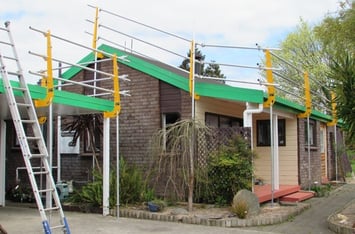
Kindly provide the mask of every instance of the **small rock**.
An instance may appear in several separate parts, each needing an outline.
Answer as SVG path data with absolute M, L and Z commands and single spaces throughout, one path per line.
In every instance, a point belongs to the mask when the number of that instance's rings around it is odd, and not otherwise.
M 260 210 L 260 206 L 258 198 L 255 194 L 247 190 L 243 189 L 239 191 L 238 192 L 234 197 L 233 200 L 233 204 L 239 202 L 244 202 L 247 204 L 248 210 L 247 212 L 248 216 L 255 215 L 259 214 Z

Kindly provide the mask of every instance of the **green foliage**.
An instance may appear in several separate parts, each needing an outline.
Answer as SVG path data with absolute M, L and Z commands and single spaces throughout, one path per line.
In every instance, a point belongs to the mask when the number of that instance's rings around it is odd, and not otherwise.
M 245 219 L 247 215 L 248 211 L 248 206 L 246 202 L 244 201 L 236 201 L 238 202 L 233 202 L 231 208 L 232 213 L 236 214 L 238 218 L 243 219 Z
M 141 202 L 143 198 L 150 199 L 154 197 L 154 191 L 150 189 L 146 189 L 146 187 L 141 171 L 136 168 L 132 166 L 128 166 L 122 158 L 120 161 L 120 204 L 124 204 Z M 94 171 L 93 173 L 94 177 L 94 181 L 87 184 L 88 185 L 83 186 L 81 190 L 76 192 L 71 197 L 69 201 L 76 203 L 83 204 L 81 203 L 89 204 L 94 207 L 98 207 L 102 206 L 103 196 L 103 178 L 101 173 Z M 111 168 L 110 173 L 109 188 L 110 186 L 110 199 L 109 204 L 112 209 L 116 204 L 116 172 L 115 168 Z
M 322 41 L 322 45 L 325 50 L 331 55 L 337 57 L 343 53 L 343 51 L 347 51 L 351 53 L 355 53 L 355 36 L 354 32 L 355 26 L 355 10 L 354 8 L 355 4 L 351 5 L 350 1 L 349 3 L 342 3 L 339 11 L 335 14 L 331 14 L 324 18 L 320 25 L 316 26 L 315 29 L 316 36 Z
M 229 144 L 222 146 L 209 160 L 207 168 L 207 178 L 199 181 L 200 190 L 199 197 L 200 201 L 210 203 L 216 203 L 220 205 L 230 204 L 235 194 L 242 189 L 250 189 L 253 171 L 252 166 L 252 158 L 253 154 L 245 140 L 240 136 L 235 136 L 230 140 Z
M 355 91 L 355 63 L 354 56 L 348 53 L 345 53 L 342 58 L 334 59 L 331 65 L 331 70 L 329 73 L 329 77 L 335 81 L 336 98 L 337 108 L 337 113 L 338 117 L 344 121 L 348 133 L 347 137 L 349 138 L 351 142 L 355 142 L 355 101 L 354 97 Z
M 192 209 L 192 204 L 194 185 L 196 176 L 195 172 L 197 168 L 193 148 L 196 137 L 201 136 L 206 136 L 210 134 L 210 129 L 205 125 L 199 121 L 191 119 L 184 119 L 170 125 L 166 129 L 162 129 L 154 134 L 151 142 L 150 151 L 150 155 L 152 156 L 151 175 L 152 173 L 153 182 L 161 186 L 160 182 L 162 177 L 165 184 L 165 191 L 163 195 L 165 199 L 173 201 L 175 200 L 184 201 L 187 197 L 189 206 L 189 210 Z
M 142 201 L 144 192 L 146 187 L 143 178 L 143 176 L 142 172 L 135 167 L 131 166 L 128 166 L 124 160 L 120 160 L 120 202 L 121 204 L 136 203 Z
M 312 97 L 312 101 L 316 103 L 324 103 L 324 102 L 320 95 L 325 96 L 329 95 L 325 88 L 323 88 L 318 84 L 329 84 L 327 76 L 328 66 L 326 62 L 328 59 L 321 46 L 321 41 L 316 36 L 312 26 L 308 25 L 305 21 L 301 20 L 295 31 L 288 34 L 284 41 L 283 40 L 280 44 L 281 51 L 275 51 L 275 54 L 288 62 L 280 60 L 273 56 L 273 62 L 272 60 L 273 67 L 277 67 L 282 70 L 275 72 L 275 83 L 281 86 L 278 90 L 278 95 L 286 98 L 292 101 L 304 105 L 304 100 L 298 97 L 304 97 L 304 90 L 303 85 L 298 85 L 304 83 L 304 76 L 303 71 L 307 71 L 311 78 L 315 77 L 318 82 L 316 82 L 312 79 L 310 81 L 311 90 L 318 94 L 313 96 Z M 313 108 L 319 108 L 318 105 L 314 105 Z
M 200 50 L 196 48 L 195 51 L 195 72 L 196 74 L 210 77 L 225 78 L 226 78 L 224 74 L 222 72 L 219 65 L 214 63 L 216 61 L 211 61 L 211 63 L 205 69 L 204 65 L 206 64 L 203 63 L 205 59 L 205 57 Z M 191 49 L 187 54 L 187 58 L 184 59 L 179 67 L 188 71 L 189 71 L 190 67 L 190 63 Z
M 324 185 L 313 185 L 311 188 L 311 190 L 315 192 L 315 196 L 317 197 L 321 197 L 328 196 L 332 188 L 331 184 L 326 184 Z

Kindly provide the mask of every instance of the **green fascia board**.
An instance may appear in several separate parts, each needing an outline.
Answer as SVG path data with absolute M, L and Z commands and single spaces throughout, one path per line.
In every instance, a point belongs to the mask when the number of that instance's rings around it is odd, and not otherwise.
M 97 49 L 108 53 L 115 54 L 119 57 L 124 55 L 128 61 L 123 61 L 119 60 L 120 63 L 140 71 L 160 80 L 168 83 L 184 91 L 189 92 L 189 82 L 188 78 L 173 72 L 168 69 L 165 69 L 138 57 L 127 53 L 116 48 L 103 44 Z M 263 90 L 257 90 L 244 88 L 234 87 L 226 85 L 206 83 L 208 82 L 195 81 L 195 91 L 197 95 L 222 99 L 245 102 L 262 103 L 263 101 Z M 63 74 L 63 78 L 70 79 L 80 71 L 81 69 L 77 67 L 73 67 Z M 79 61 L 82 63 L 86 63 L 94 60 L 94 55 L 91 53 Z
M 298 114 L 302 113 L 306 111 L 306 107 L 297 103 L 295 103 L 291 101 L 280 97 L 276 97 L 275 106 L 276 108 L 290 112 L 295 113 L 293 114 Z M 322 122 L 328 122 L 332 121 L 332 116 L 328 115 L 316 110 L 312 110 L 310 118 L 318 120 Z
M 89 109 L 95 111 L 103 112 L 112 110 L 114 106 L 112 101 L 109 100 L 90 97 L 79 94 L 69 92 L 60 90 L 55 90 L 54 93 L 53 103 L 76 107 L 81 108 Z M 37 85 L 28 84 L 29 91 L 32 99 L 41 99 L 45 98 L 46 92 L 45 88 Z M 0 93 L 4 93 L 3 80 L 0 79 Z M 15 81 L 11 81 L 11 84 L 15 87 L 19 87 L 19 83 Z M 22 91 L 14 91 L 15 96 L 22 96 Z

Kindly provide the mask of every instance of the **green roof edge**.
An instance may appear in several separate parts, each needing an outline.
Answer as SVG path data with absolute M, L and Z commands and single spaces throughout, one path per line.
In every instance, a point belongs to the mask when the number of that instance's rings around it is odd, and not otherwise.
M 89 109 L 102 112 L 106 111 L 110 111 L 114 108 L 113 102 L 109 100 L 90 97 L 79 94 L 69 92 L 61 90 L 55 90 L 54 93 L 53 103 L 57 104 L 61 104 L 70 106 L 82 108 Z M 28 86 L 32 99 L 43 99 L 46 94 L 45 88 L 37 85 L 32 84 L 28 84 Z M 0 79 L 0 93 L 4 93 L 3 79 Z M 19 87 L 19 83 L 15 81 L 10 81 L 14 87 Z M 22 96 L 22 91 L 14 91 L 15 96 Z

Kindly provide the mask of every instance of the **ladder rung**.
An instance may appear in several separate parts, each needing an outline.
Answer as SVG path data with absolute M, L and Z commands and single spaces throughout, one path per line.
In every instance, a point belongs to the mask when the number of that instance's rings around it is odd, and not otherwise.
M 47 189 L 38 190 L 39 193 L 52 192 L 55 190 L 51 188 Z
M 34 120 L 22 120 L 22 123 L 35 123 L 38 121 Z
M 60 229 L 65 227 L 65 225 L 57 225 L 59 226 L 54 226 L 50 227 L 51 230 L 56 229 Z
M 44 208 L 44 211 L 47 212 L 48 211 L 59 210 L 59 207 L 51 207 L 49 208 Z
M 23 103 L 17 103 L 18 106 L 25 107 L 31 107 L 31 104 Z
M 26 91 L 28 90 L 26 88 L 18 87 L 13 87 L 12 86 L 13 90 Z
M 27 140 L 40 140 L 41 138 L 40 137 L 30 136 L 25 138 L 27 138 Z
M 22 73 L 18 72 L 14 72 L 8 71 L 8 74 L 18 76 L 22 76 Z
M 33 175 L 39 175 L 48 174 L 48 171 L 41 171 L 37 172 L 33 172 Z
M 41 158 L 47 156 L 44 154 L 33 154 L 29 157 L 32 158 Z

